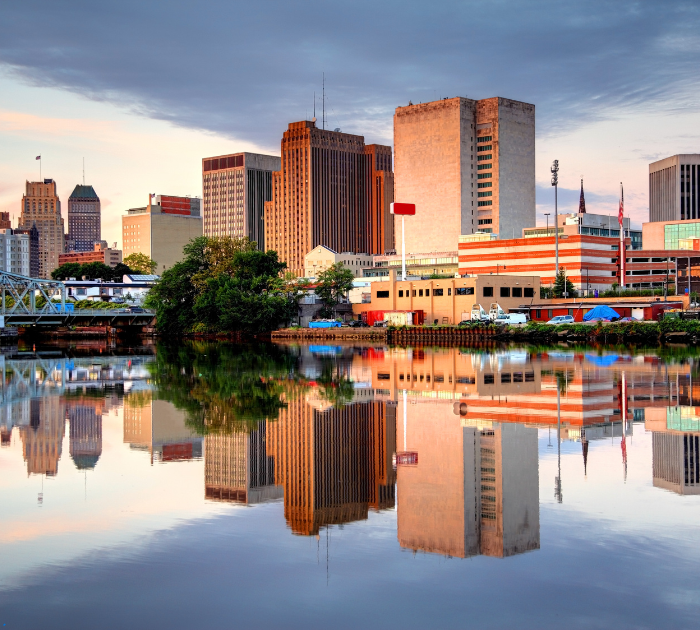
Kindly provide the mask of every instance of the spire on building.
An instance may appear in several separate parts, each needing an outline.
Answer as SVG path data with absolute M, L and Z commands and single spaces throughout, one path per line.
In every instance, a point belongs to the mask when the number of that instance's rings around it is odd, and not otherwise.
M 578 212 L 581 213 L 586 213 L 585 199 L 583 185 L 583 178 L 581 178 L 581 188 L 580 195 L 579 208 Z
M 583 458 L 584 468 L 584 476 L 588 475 L 587 474 L 587 466 L 588 446 L 588 441 L 586 438 L 582 439 Z

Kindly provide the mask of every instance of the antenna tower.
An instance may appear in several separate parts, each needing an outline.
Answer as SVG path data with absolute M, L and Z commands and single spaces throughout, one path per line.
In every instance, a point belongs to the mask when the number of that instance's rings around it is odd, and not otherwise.
M 326 123 L 325 114 L 325 71 L 323 74 L 323 88 L 322 109 L 322 127 L 324 131 L 325 129 L 325 121 Z

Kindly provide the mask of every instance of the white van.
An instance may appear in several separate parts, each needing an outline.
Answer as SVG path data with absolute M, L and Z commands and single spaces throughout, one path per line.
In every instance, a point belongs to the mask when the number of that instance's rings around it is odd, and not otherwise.
M 498 324 L 523 324 L 527 323 L 527 318 L 525 314 L 521 313 L 508 313 L 510 314 L 503 313 L 496 318 L 495 321 Z

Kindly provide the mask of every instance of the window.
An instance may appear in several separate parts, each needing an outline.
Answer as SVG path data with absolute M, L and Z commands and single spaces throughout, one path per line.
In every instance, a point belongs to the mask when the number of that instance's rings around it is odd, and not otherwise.
M 500 377 L 501 383 L 510 383 L 511 381 L 511 374 L 509 373 L 501 373 L 501 379 Z
M 473 295 L 474 293 L 474 288 L 472 287 L 457 287 L 455 290 L 455 295 Z
M 535 310 L 535 318 L 540 319 L 541 317 L 541 310 Z
M 430 294 L 430 290 L 428 289 L 426 289 L 425 292 L 426 297 L 428 297 Z
M 436 296 L 443 296 L 443 289 L 434 289 L 433 291 L 433 295 Z
M 477 143 L 489 142 L 492 140 L 492 136 L 483 136 L 477 138 Z
M 523 374 L 521 373 L 513 373 L 513 383 L 522 383 L 523 381 Z
M 572 309 L 568 309 L 568 314 L 569 316 L 573 316 L 574 314 L 574 310 Z
M 477 152 L 488 151 L 492 150 L 492 145 L 485 145 L 483 146 L 478 146 L 477 148 Z
M 403 290 L 399 290 L 398 293 L 398 297 L 401 298 L 403 297 Z
M 513 289 L 512 287 L 512 297 L 517 298 L 515 297 L 519 298 L 522 297 L 522 288 L 518 287 L 514 287 Z
M 494 384 L 494 375 L 492 374 L 485 374 L 484 377 L 484 384 Z
M 477 221 L 479 225 L 488 225 L 492 224 L 492 219 L 481 219 Z
M 478 165 L 477 166 L 477 170 L 482 170 L 489 169 L 493 166 L 490 164 L 480 164 Z
M 486 191 L 482 192 L 478 192 L 478 197 L 488 197 L 492 196 L 492 191 Z
M 524 297 L 530 297 L 530 298 L 534 297 L 534 289 L 532 288 L 524 288 Z
M 390 375 L 387 373 L 378 373 L 378 380 L 390 380 Z
M 478 174 L 477 178 L 480 179 L 487 179 L 492 177 L 492 173 L 488 172 L 490 173 L 484 173 Z
M 483 287 L 483 297 L 493 297 L 493 287 Z
M 416 292 L 415 288 L 412 292 L 412 296 L 415 297 L 416 297 Z
M 528 372 L 530 373 L 525 373 L 525 382 L 534 382 L 535 378 L 534 372 Z
M 478 188 L 487 188 L 492 187 L 492 182 L 481 182 L 483 183 L 478 183 Z
M 389 291 L 387 290 L 385 291 L 377 291 L 377 298 L 389 298 Z
M 477 161 L 481 161 L 490 160 L 492 159 L 492 154 L 487 154 L 489 155 L 483 155 L 477 156 Z
M 423 295 L 423 289 L 419 289 L 418 293 L 421 298 Z
M 451 296 L 452 294 L 452 289 L 450 288 L 448 288 L 448 296 Z
M 505 298 L 510 297 L 510 288 L 508 287 L 500 287 L 500 297 Z

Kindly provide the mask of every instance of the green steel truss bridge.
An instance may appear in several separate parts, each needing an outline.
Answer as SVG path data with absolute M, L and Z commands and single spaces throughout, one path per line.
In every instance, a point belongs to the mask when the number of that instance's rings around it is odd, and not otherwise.
M 58 281 L 32 278 L 0 270 L 0 289 L 2 293 L 0 308 L 0 328 L 26 326 L 100 326 L 123 327 L 136 326 L 141 327 L 151 325 L 154 318 L 154 311 L 146 311 L 134 314 L 127 309 L 70 309 L 71 304 L 66 304 L 67 293 L 65 283 Z

